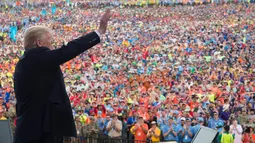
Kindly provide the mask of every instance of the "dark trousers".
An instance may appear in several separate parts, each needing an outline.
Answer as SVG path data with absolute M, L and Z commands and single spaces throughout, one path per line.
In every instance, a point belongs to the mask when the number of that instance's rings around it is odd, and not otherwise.
M 45 134 L 42 138 L 34 140 L 35 141 L 23 142 L 18 141 L 18 139 L 13 142 L 16 143 L 63 143 L 63 137 L 55 136 L 49 134 Z

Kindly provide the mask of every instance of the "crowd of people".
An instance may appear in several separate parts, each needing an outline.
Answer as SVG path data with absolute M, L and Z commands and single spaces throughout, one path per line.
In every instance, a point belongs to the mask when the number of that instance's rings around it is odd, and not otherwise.
M 179 143 L 189 143 L 202 125 L 216 130 L 220 133 L 215 143 L 255 143 L 255 109 L 255 56 L 254 52 L 255 44 L 255 5 L 251 3 L 226 3 L 221 5 L 211 4 L 190 6 L 184 5 L 167 6 L 161 5 L 138 7 L 114 7 L 112 20 L 109 25 L 108 33 L 103 37 L 101 44 L 89 50 L 73 60 L 61 66 L 64 73 L 66 85 L 66 90 L 70 98 L 78 136 L 83 137 L 95 137 L 127 138 L 139 141 L 151 140 L 153 142 L 166 141 L 175 141 Z M 19 7 L 19 2 L 10 7 L 5 4 L 0 9 L 0 88 L 0 120 L 10 119 L 12 124 L 13 132 L 15 127 L 15 94 L 13 90 L 13 74 L 15 65 L 24 52 L 23 43 L 23 34 L 27 27 L 34 25 L 44 25 L 53 29 L 55 38 L 54 45 L 58 48 L 75 38 L 96 29 L 98 21 L 97 20 L 105 9 L 102 5 L 88 8 L 68 4 L 53 6 L 55 4 L 36 6 L 30 3 L 25 7 Z M 13 35 L 11 28 L 13 26 L 17 27 L 17 32 Z

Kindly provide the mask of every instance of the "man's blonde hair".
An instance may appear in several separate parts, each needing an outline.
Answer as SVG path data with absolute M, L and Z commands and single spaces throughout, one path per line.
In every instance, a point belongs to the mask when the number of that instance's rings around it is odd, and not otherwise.
M 25 32 L 24 37 L 24 45 L 25 49 L 34 48 L 36 45 L 36 41 L 38 40 L 42 40 L 46 38 L 47 38 L 47 33 L 51 33 L 52 32 L 50 28 L 43 26 L 31 26 L 33 27 L 29 27 Z

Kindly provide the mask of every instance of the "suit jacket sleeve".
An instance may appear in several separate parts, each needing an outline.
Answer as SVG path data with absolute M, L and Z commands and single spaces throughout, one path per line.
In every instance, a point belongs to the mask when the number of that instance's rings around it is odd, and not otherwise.
M 35 66 L 37 65 L 41 68 L 45 68 L 58 66 L 74 58 L 80 54 L 94 46 L 99 43 L 100 43 L 100 38 L 95 31 L 90 33 L 77 39 L 70 41 L 67 45 L 63 45 L 61 48 L 53 50 L 45 50 L 36 54 L 33 55 L 33 59 L 36 64 Z

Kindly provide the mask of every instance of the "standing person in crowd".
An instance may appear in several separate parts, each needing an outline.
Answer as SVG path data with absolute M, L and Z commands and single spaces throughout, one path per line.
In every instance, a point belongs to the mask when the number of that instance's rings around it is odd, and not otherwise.
M 4 116 L 4 112 L 1 108 L 0 113 L 0 120 L 7 120 L 6 116 L 5 118 Z
M 237 120 L 235 118 L 232 122 L 232 125 L 230 125 L 230 131 L 229 132 L 234 135 L 234 143 L 242 143 L 241 137 L 242 138 L 243 129 L 241 125 L 239 125 Z
M 129 130 L 134 134 L 134 140 L 138 142 L 136 143 L 139 143 L 139 141 L 144 142 L 146 142 L 146 138 L 148 130 L 148 125 L 145 123 L 144 122 L 143 116 L 140 116 L 138 119 L 137 123 Z
M 192 141 L 193 137 L 192 128 L 191 123 L 191 119 L 187 118 L 186 120 L 186 124 L 184 126 L 184 131 L 182 133 L 183 139 L 183 143 L 190 143 Z
M 53 44 L 53 33 L 48 27 L 38 26 L 31 27 L 27 29 L 24 35 L 24 47 L 26 52 L 16 65 L 14 76 L 14 86 L 17 103 L 16 105 L 17 109 L 17 124 L 14 139 L 14 143 L 25 143 L 29 142 L 48 143 L 63 143 L 63 136 L 76 136 L 77 134 L 73 118 L 70 102 L 67 95 L 64 84 L 63 76 L 60 65 L 72 59 L 100 42 L 100 36 L 106 32 L 107 24 L 111 15 L 108 9 L 101 19 L 99 30 L 69 42 L 67 45 L 55 50 L 52 44 Z
M 81 130 L 82 134 L 82 137 L 85 137 L 86 141 L 89 142 L 95 143 L 97 138 L 99 137 L 99 132 L 100 130 L 98 125 L 96 121 L 96 118 L 92 116 L 90 116 L 89 119 L 90 119 L 90 123 L 85 125 Z
M 218 138 L 219 138 L 220 143 L 234 143 L 234 138 L 233 134 L 232 134 L 228 131 L 230 131 L 230 126 L 229 125 L 225 125 L 223 131 L 224 132 L 220 134 Z
M 77 138 L 72 138 L 72 140 L 71 138 L 72 142 L 76 142 L 80 139 L 83 140 L 83 137 L 81 137 L 85 134 L 82 133 L 82 129 L 84 125 L 81 123 L 80 118 L 77 114 L 74 118 L 75 122 L 76 129 L 77 133 Z
M 219 116 L 217 111 L 213 111 L 213 118 L 210 118 L 208 121 L 208 127 L 218 131 L 218 133 L 221 133 L 223 129 L 224 123 L 220 118 L 219 120 L 219 117 L 217 116 Z M 215 142 L 217 143 L 220 143 L 220 141 L 217 137 Z
M 107 128 L 108 124 L 111 120 L 111 118 L 108 114 L 104 120 L 103 133 L 103 138 L 107 138 L 108 136 L 108 132 L 106 128 Z
M 168 122 L 163 128 L 162 131 L 164 139 L 164 141 L 168 142 L 172 141 L 176 141 L 176 137 L 177 135 L 176 130 L 176 126 L 173 122 L 173 118 L 171 117 L 169 117 Z
M 157 127 L 157 123 L 154 121 L 152 121 L 151 124 L 151 128 L 148 130 L 147 137 L 150 141 L 155 142 L 160 142 L 160 136 L 161 132 L 159 128 Z
M 136 124 L 134 123 L 137 123 L 138 118 L 137 120 L 138 114 L 138 112 L 134 111 L 132 111 L 132 116 L 128 117 L 127 122 L 128 127 L 130 128 L 134 125 Z
M 248 123 L 249 119 L 248 118 L 247 112 L 245 108 L 242 108 L 242 112 L 240 116 L 238 116 L 237 120 L 238 120 L 240 124 L 244 125 Z
M 117 139 L 121 139 L 122 135 L 122 123 L 118 118 L 117 114 L 113 114 L 112 117 L 112 119 L 108 124 L 106 128 L 106 129 L 108 132 L 108 136 L 111 138 Z
M 99 111 L 97 113 L 97 123 L 99 127 L 100 131 L 100 135 L 104 134 L 103 133 L 104 125 L 104 121 L 105 121 L 103 117 L 102 118 L 102 113 L 103 112 Z
M 4 100 L 2 96 L 0 96 L 0 110 L 3 110 L 4 106 Z
M 182 143 L 183 141 L 183 137 L 182 133 L 184 132 L 184 128 L 186 121 L 187 120 L 183 117 L 180 118 L 180 122 L 176 127 L 176 132 L 177 134 L 176 139 L 177 143 Z
M 250 117 L 249 116 L 249 120 L 247 124 L 244 124 L 244 127 L 250 127 L 255 128 L 255 118 L 253 117 L 254 118 Z
M 197 121 L 198 119 L 198 124 L 192 127 L 192 131 L 193 137 L 195 136 L 200 129 L 204 124 L 204 118 L 200 117 L 198 117 Z
M 83 110 L 79 109 L 76 110 L 77 114 L 77 115 L 81 123 L 84 125 L 87 123 L 88 123 L 89 119 L 88 118 L 85 114 Z
M 56 70 L 50 66 L 54 61 L 47 65 L 51 71 L 45 71 L 45 64 L 41 64 L 35 60 L 36 64 L 27 64 L 26 76 L 21 76 L 29 83 L 20 88 L 27 87 L 27 97 L 34 101 L 18 99 L 17 110 L 19 127 L 22 119 L 27 119 L 27 114 L 32 119 L 31 126 L 38 120 L 41 125 L 38 115 L 45 117 L 44 124 L 52 120 L 51 116 L 58 118 L 55 124 L 50 124 L 49 128 L 56 126 L 65 128 L 68 123 L 63 121 L 68 120 L 72 116 L 64 116 L 70 113 L 63 109 L 72 108 L 73 116 L 80 115 L 93 116 L 97 118 L 97 123 L 103 121 L 104 137 L 108 137 L 107 126 L 113 113 L 124 116 L 127 112 L 128 123 L 131 128 L 138 120 L 131 117 L 134 110 L 145 118 L 146 124 L 156 121 L 162 133 L 168 122 L 168 116 L 173 117 L 176 130 L 180 127 L 182 117 L 193 119 L 192 126 L 199 124 L 198 117 L 203 117 L 205 127 L 209 126 L 215 129 L 208 121 L 214 117 L 214 112 L 218 112 L 218 118 L 224 121 L 224 125 L 232 125 L 232 120 L 237 119 L 239 124 L 244 127 L 249 126 L 254 127 L 255 75 L 255 7 L 254 0 L 243 2 L 231 2 L 220 4 L 211 0 L 212 4 L 203 5 L 203 0 L 191 1 L 192 6 L 185 6 L 184 0 L 171 3 L 172 0 L 167 0 L 172 6 L 159 6 L 156 2 L 153 9 L 146 7 L 146 0 L 114 0 L 120 4 L 114 7 L 113 20 L 109 27 L 110 32 L 100 36 L 101 43 L 65 63 L 60 65 L 63 75 L 47 77 Z M 30 26 L 41 25 L 52 28 L 54 40 L 52 42 L 53 51 L 59 51 L 58 47 L 69 47 L 68 41 L 72 41 L 81 35 L 97 29 L 95 20 L 101 17 L 108 5 L 112 6 L 113 1 L 103 0 L 97 6 L 98 0 L 88 0 L 82 1 L 76 0 L 59 1 L 29 0 L 28 4 L 23 0 L 19 0 L 20 6 L 13 0 L 1 0 L 0 5 L 0 47 L 0 111 L 2 108 L 4 117 L 11 119 L 6 113 L 12 110 L 15 99 L 14 88 L 15 66 L 19 60 L 26 61 L 37 58 L 37 54 L 30 54 L 34 49 L 24 50 L 23 41 L 25 32 Z M 48 95 L 60 96 L 66 90 L 71 106 L 64 106 L 68 101 L 67 96 L 64 103 L 57 98 L 47 99 Z M 30 104 L 44 107 L 44 101 L 51 105 L 47 110 L 35 108 L 35 113 L 31 114 Z M 22 134 L 27 134 L 33 138 L 35 133 L 43 129 L 34 129 L 27 125 L 29 129 Z M 83 125 L 90 124 L 90 118 L 82 118 Z M 126 118 L 123 119 L 122 136 L 124 135 Z M 66 87 L 57 80 L 63 76 Z M 42 40 L 38 40 L 34 45 L 42 45 Z M 137 2 L 145 3 L 137 8 Z M 52 85 L 45 82 L 57 81 Z M 46 86 L 51 86 L 53 90 L 44 88 Z M 75 48 L 83 46 L 78 43 Z M 63 59 L 55 56 L 57 61 Z M 55 114 L 56 109 L 62 113 Z M 164 138 L 163 132 L 159 138 Z M 78 1 L 78 6 L 73 6 Z M 47 35 L 49 42 L 51 37 Z M 23 71 L 17 69 L 17 73 Z M 65 51 L 60 53 L 65 55 Z M 47 112 L 49 108 L 52 112 Z
M 119 120 L 121 121 L 122 125 L 122 139 L 127 139 L 128 128 L 127 124 L 124 120 L 123 116 L 119 116 Z
M 254 143 L 255 141 L 255 136 L 253 128 L 249 127 L 247 127 L 244 131 L 243 135 L 242 136 L 242 142 L 245 143 Z
M 15 101 L 9 101 L 9 106 L 8 110 L 5 114 L 6 118 L 8 118 L 10 121 L 12 132 L 14 135 L 15 133 L 15 129 L 16 125 L 15 124 L 16 116 L 16 112 L 15 103 L 16 105 Z

